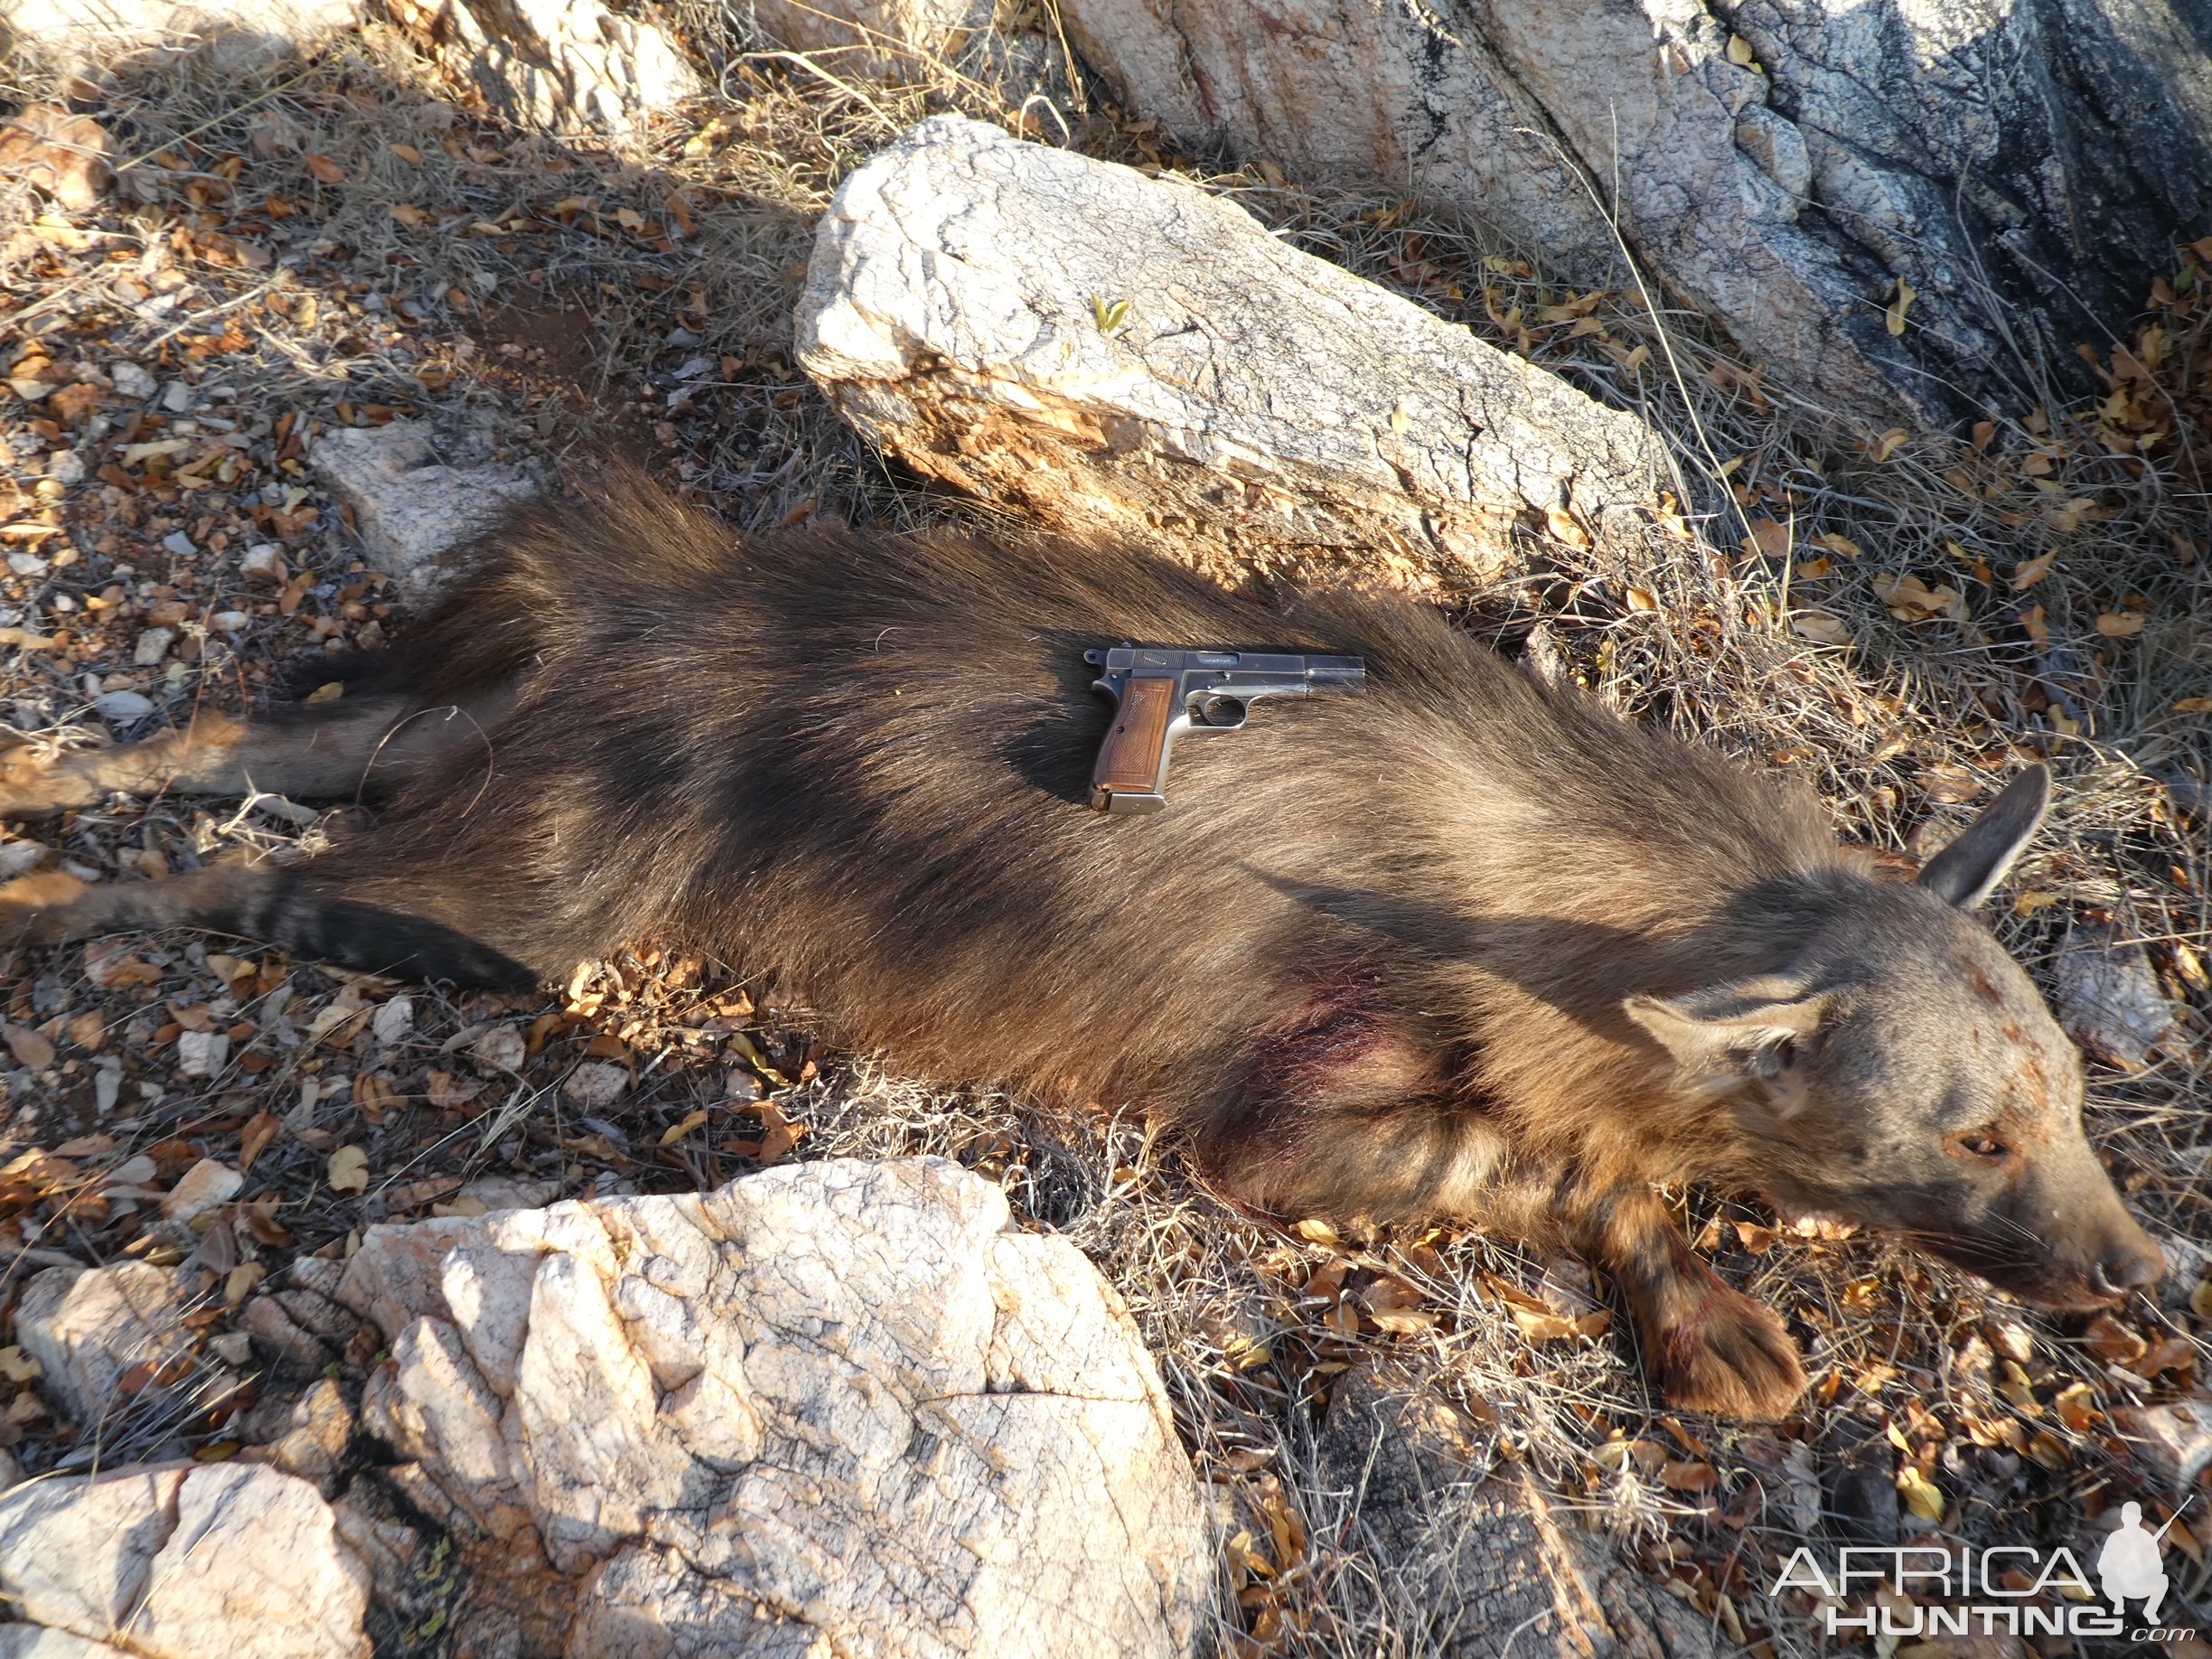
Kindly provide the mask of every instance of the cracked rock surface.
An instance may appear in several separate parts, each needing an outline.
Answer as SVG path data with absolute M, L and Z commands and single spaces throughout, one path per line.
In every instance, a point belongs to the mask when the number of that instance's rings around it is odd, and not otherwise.
M 394 421 L 382 426 L 334 427 L 315 442 L 308 458 L 319 477 L 352 512 L 361 538 L 380 568 L 392 571 L 418 595 L 436 585 L 441 556 L 494 525 L 508 506 L 535 495 L 536 484 L 519 465 L 467 457 L 490 446 L 469 434 L 444 443 L 426 421 Z
M 1667 476 L 1657 442 L 1644 426 L 1388 292 L 1280 242 L 1235 204 L 1179 182 L 1050 148 L 954 116 L 927 119 L 847 179 L 821 222 L 796 324 L 797 358 L 863 434 L 923 473 L 1033 513 L 1056 528 L 1177 548 L 1216 547 L 1240 563 L 1355 570 L 1411 583 L 1492 580 L 1509 567 L 1508 530 L 1523 521 L 1601 537 L 1616 515 L 1638 514 Z
M 367 1573 L 337 1538 L 333 1514 L 312 1485 L 268 1467 L 237 1464 L 149 1466 L 88 1477 L 27 1482 L 0 1498 L 0 1589 L 30 1625 L 3 1627 L 17 1645 L 0 1653 L 59 1655 L 82 1652 L 67 1638 L 121 1647 L 145 1659 L 366 1659 L 370 1646 L 362 1633 Z
M 0 1497 L 0 1593 L 26 1622 L 0 1626 L 0 1659 L 98 1659 L 101 1642 L 148 1659 L 355 1659 L 447 1631 L 455 1648 L 525 1659 L 686 1659 L 686 1655 L 1142 1656 L 1188 1654 L 1214 1596 L 1214 1543 L 1152 1363 L 1114 1294 L 1071 1243 L 1015 1228 L 1000 1190 L 945 1159 L 828 1160 L 770 1170 L 707 1195 L 615 1198 L 373 1228 L 331 1290 L 389 1345 L 353 1416 L 331 1381 L 255 1411 L 268 1441 L 230 1464 L 154 1465 L 22 1485 Z
M 1594 182 L 1644 268 L 1795 383 L 1869 417 L 1952 415 L 1988 399 L 2033 405 L 2037 390 L 2020 363 L 2039 351 L 2065 367 L 2074 346 L 2132 319 L 2150 283 L 2212 211 L 2212 70 L 2198 6 L 2151 0 L 1464 0 L 1446 6 L 1416 0 L 1062 0 L 1069 34 L 1129 108 L 1158 118 L 1186 142 L 1272 159 L 1308 181 L 1381 180 L 1473 212 L 1544 253 L 1570 280 L 1588 285 L 1622 281 L 1608 226 L 1576 172 Z M 1889 334 L 1884 314 L 1902 278 L 1917 296 L 1903 335 Z

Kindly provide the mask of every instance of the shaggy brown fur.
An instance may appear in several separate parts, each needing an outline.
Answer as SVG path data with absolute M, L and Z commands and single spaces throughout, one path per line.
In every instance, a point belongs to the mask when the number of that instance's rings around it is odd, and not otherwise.
M 0 775 L 0 811 L 49 811 L 127 787 L 389 792 L 376 825 L 309 863 L 69 892 L 46 876 L 0 892 L 0 927 L 32 943 L 170 923 L 221 929 L 372 971 L 522 985 L 648 934 L 777 973 L 851 1041 L 941 1080 L 990 1082 L 1037 1095 L 1137 1101 L 1182 1128 L 1226 1186 L 1283 1214 L 1454 1213 L 1573 1243 L 1621 1283 L 1665 1394 L 1679 1405 L 1755 1415 L 1786 1411 L 1804 1380 L 1782 1322 L 1691 1257 L 1652 1186 L 1702 1180 L 1900 1229 L 2025 1293 L 2078 1306 L 2154 1279 L 2158 1261 L 2081 1139 L 2078 1063 L 2023 975 L 1964 910 L 1996 881 L 2041 812 L 2041 778 L 2009 792 L 1918 887 L 1883 885 L 1838 848 L 1812 795 L 1536 683 L 1414 603 L 1322 592 L 1263 603 L 1111 547 L 810 533 L 746 544 L 631 480 L 592 504 L 527 511 L 481 546 L 476 567 L 396 652 L 317 673 L 345 680 L 343 698 L 260 727 L 228 723 Z M 1083 652 L 1120 642 L 1359 653 L 1370 689 L 1262 708 L 1244 733 L 1178 752 L 1167 811 L 1140 820 L 1086 811 L 1087 775 L 1108 718 Z

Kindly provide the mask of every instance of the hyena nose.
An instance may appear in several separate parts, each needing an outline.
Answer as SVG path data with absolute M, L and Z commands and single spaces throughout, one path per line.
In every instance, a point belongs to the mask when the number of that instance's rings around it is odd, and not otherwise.
M 2155 1248 L 2123 1248 L 2095 1266 L 2093 1276 L 2100 1292 L 2116 1297 L 2153 1285 L 2164 1276 L 2165 1265 L 2163 1254 Z

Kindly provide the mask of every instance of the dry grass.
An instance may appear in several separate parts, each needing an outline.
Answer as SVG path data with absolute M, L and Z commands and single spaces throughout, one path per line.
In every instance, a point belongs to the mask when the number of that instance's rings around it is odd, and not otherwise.
M 2211 531 L 2198 464 L 2212 368 L 2190 286 L 2161 299 L 2162 346 L 2134 342 L 2117 400 L 2031 411 L 1975 437 L 1851 432 L 1801 390 L 1767 385 L 1690 317 L 1551 283 L 1526 253 L 1413 202 L 1290 187 L 1269 169 L 1209 173 L 1089 94 L 1040 12 L 1026 54 L 979 40 L 957 64 L 913 62 L 890 79 L 848 61 L 765 52 L 727 14 L 701 7 L 680 19 L 721 93 L 630 150 L 514 133 L 448 97 L 404 39 L 388 33 L 242 78 L 185 58 L 117 66 L 97 107 L 134 164 L 89 233 L 48 226 L 21 189 L 0 203 L 0 351 L 158 364 L 246 441 L 232 460 L 100 477 L 123 427 L 93 413 L 19 455 L 20 515 L 51 514 L 73 562 L 5 576 L 6 623 L 69 639 L 0 658 L 14 726 L 35 742 L 92 741 L 88 674 L 151 697 L 169 719 L 260 697 L 289 663 L 405 621 L 295 464 L 303 426 L 421 414 L 549 470 L 621 445 L 744 527 L 830 514 L 896 526 L 973 511 L 892 475 L 835 420 L 789 361 L 789 323 L 815 219 L 844 173 L 922 114 L 953 107 L 1144 165 L 1194 170 L 1303 243 L 1644 414 L 1676 447 L 1690 523 L 1599 554 L 1532 544 L 1530 576 L 1457 601 L 1468 627 L 1515 650 L 1540 626 L 1567 670 L 1619 708 L 1812 778 L 1851 837 L 1901 852 L 1948 826 L 2020 755 L 2048 755 L 2065 789 L 2000 931 L 2048 983 L 2074 919 L 2107 916 L 2151 949 L 2189 1041 L 2140 1073 L 2098 1073 L 2091 1124 L 2144 1214 L 2176 1237 L 2212 1244 L 2205 1196 L 2207 726 L 2173 705 L 2212 691 L 2205 634 Z M 1223 1204 L 1139 1122 L 1050 1120 L 994 1095 L 936 1095 L 812 1049 L 799 1010 L 768 1011 L 709 968 L 645 954 L 589 968 L 549 1002 L 412 993 L 407 1029 L 378 1036 L 392 989 L 177 936 L 50 959 L 12 987 L 6 1019 L 57 1050 L 15 1049 L 0 1151 L 49 1153 L 0 1178 L 1 1295 L 56 1261 L 192 1261 L 219 1299 L 246 1272 L 442 1202 L 487 1173 L 574 1192 L 682 1188 L 729 1179 L 799 1140 L 797 1155 L 944 1153 L 1003 1182 L 1020 1213 L 1068 1233 L 1121 1290 L 1160 1362 L 1199 1470 L 1224 1496 L 1224 1643 L 1308 1654 L 1440 1652 L 1436 1610 L 1407 1593 L 1426 1569 L 1368 1547 L 1353 1494 L 1322 1478 L 1314 1447 L 1336 1378 L 1378 1355 L 1480 1423 L 1489 1460 L 1521 1460 L 1754 1652 L 1814 1652 L 1807 1609 L 1766 1598 L 1769 1570 L 1806 1535 L 1806 1471 L 1858 1432 L 1897 1446 L 1945 1497 L 1944 1536 L 2079 1545 L 2094 1515 L 2142 1481 L 2111 1447 L 2111 1410 L 2184 1392 L 2201 1370 L 2206 1321 L 2179 1301 L 2131 1322 L 2189 1355 L 2150 1379 L 2116 1367 L 2073 1326 L 2021 1315 L 1964 1279 L 1870 1241 L 1775 1233 L 1770 1218 L 1704 1195 L 1683 1195 L 1684 1220 L 1729 1278 L 1783 1307 L 1809 1343 L 1817 1401 L 1779 1431 L 1674 1420 L 1649 1397 L 1620 1334 L 1576 1334 L 1602 1297 L 1573 1263 L 1543 1263 L 1462 1233 L 1290 1233 Z M 23 829 L 23 853 L 114 876 L 318 833 L 290 802 L 216 811 L 163 799 Z M 232 1162 L 276 1119 L 235 1212 L 202 1233 L 97 1195 L 98 1172 L 145 1154 L 164 1185 L 202 1155 Z M 226 1413 L 158 1389 L 98 1442 L 137 1456 L 220 1440 Z M 241 605 L 251 620 L 149 672 L 129 661 L 148 608 L 181 597 L 197 618 Z M 180 1076 L 169 1028 L 191 1018 L 252 1027 L 215 1077 Z M 82 1467 L 92 1444 L 40 1418 L 17 1387 L 10 1415 L 28 1468 Z M 238 549 L 271 538 L 305 578 L 284 598 L 242 583 Z M 39 497 L 30 464 L 72 446 L 94 462 L 89 479 Z M 370 1153 L 369 1192 L 333 1193 L 327 1154 L 357 1144 Z M 629 1074 L 619 1098 L 594 1106 L 594 1065 Z M 143 583 L 100 614 L 74 597 Z

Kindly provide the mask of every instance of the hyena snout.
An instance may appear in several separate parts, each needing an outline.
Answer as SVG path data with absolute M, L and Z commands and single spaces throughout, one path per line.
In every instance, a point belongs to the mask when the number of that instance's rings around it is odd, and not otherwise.
M 1979 1223 L 1962 1230 L 1957 1250 L 1936 1248 L 2004 1290 L 2054 1309 L 2088 1310 L 2154 1286 L 2165 1275 L 2166 1261 L 2158 1244 L 2130 1214 L 2085 1143 L 2077 1158 L 2059 1158 L 2052 1169 L 2025 1171 L 2015 1191 L 1990 1208 Z

